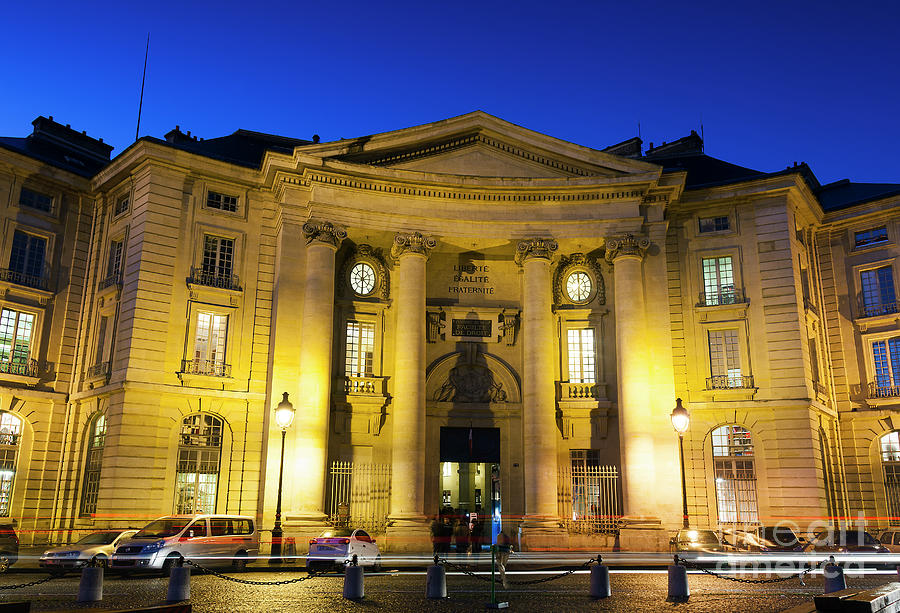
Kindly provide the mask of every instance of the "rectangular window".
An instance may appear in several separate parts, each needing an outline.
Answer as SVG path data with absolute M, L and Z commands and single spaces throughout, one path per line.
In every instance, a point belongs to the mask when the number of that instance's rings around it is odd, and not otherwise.
M 207 197 L 207 208 L 211 208 L 228 212 L 237 212 L 237 197 L 213 191 L 209 191 Z
M 226 343 L 228 316 L 207 312 L 199 312 L 197 318 L 197 324 L 195 337 L 194 368 L 201 374 L 218 375 L 225 365 Z
M 43 286 L 44 268 L 44 261 L 46 250 L 46 239 L 17 230 L 13 234 L 13 241 L 10 254 L 9 268 L 14 274 L 14 281 L 32 287 L 39 287 Z
M 874 397 L 896 396 L 900 385 L 900 337 L 876 341 L 872 344 L 875 373 L 875 388 Z
M 708 332 L 711 377 L 709 389 L 735 388 L 743 387 L 742 374 L 740 360 L 740 350 L 738 330 L 734 329 L 714 330 Z
M 120 215 L 124 213 L 128 210 L 130 201 L 129 196 L 126 195 L 117 199 L 115 204 L 114 211 L 114 217 L 118 217 Z
M 20 192 L 19 205 L 24 206 L 48 213 L 52 212 L 52 197 L 46 194 L 28 189 L 23 187 Z
M 734 304 L 737 300 L 734 281 L 733 265 L 731 255 L 712 258 L 702 258 L 703 285 L 704 289 L 703 304 L 707 306 L 713 306 L 725 304 Z
M 594 331 L 591 327 L 582 329 L 568 329 L 568 370 L 570 383 L 596 383 L 595 368 L 595 359 Z
M 106 361 L 106 339 L 109 317 L 105 316 L 101 316 L 97 334 L 95 356 L 95 364 L 99 364 Z
M 862 311 L 863 316 L 873 316 L 896 312 L 897 308 L 892 268 L 891 266 L 885 266 L 874 269 L 866 270 L 860 272 Z
M 212 235 L 204 235 L 204 248 L 201 267 L 203 275 L 209 275 L 217 277 L 230 277 L 233 269 L 234 247 L 234 240 Z
M 862 248 L 887 242 L 888 238 L 887 231 L 885 226 L 875 228 L 854 233 L 854 248 Z
M 111 241 L 109 250 L 107 268 L 107 278 L 118 279 L 121 271 L 121 267 L 123 247 L 123 243 L 122 239 L 117 241 Z
M 373 375 L 373 364 L 375 329 L 374 323 L 349 321 L 346 327 L 346 345 L 345 376 L 352 377 L 365 377 Z
M 703 217 L 699 218 L 699 232 L 703 233 L 725 231 L 730 229 L 730 221 L 728 216 L 717 216 L 715 217 Z
M 33 376 L 29 358 L 35 317 L 33 314 L 20 312 L 4 308 L 0 313 L 0 372 L 19 375 Z

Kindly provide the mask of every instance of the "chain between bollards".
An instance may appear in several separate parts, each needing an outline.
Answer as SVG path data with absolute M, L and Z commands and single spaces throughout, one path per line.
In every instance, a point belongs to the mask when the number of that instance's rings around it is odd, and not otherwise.
M 308 571 L 307 576 L 287 580 L 273 581 L 256 581 L 236 578 L 226 575 L 215 570 L 201 565 L 190 560 L 185 560 L 184 563 L 193 567 L 206 574 L 209 574 L 225 580 L 237 583 L 249 585 L 284 585 L 302 582 L 314 578 L 323 576 L 322 574 Z
M 600 557 L 596 558 L 591 558 L 580 566 L 551 576 L 539 579 L 526 581 L 508 581 L 508 583 L 519 585 L 531 585 L 543 583 L 559 579 L 570 575 L 578 571 L 588 567 L 595 562 L 600 562 Z M 491 578 L 486 576 L 480 575 L 445 558 L 441 558 L 440 562 L 449 566 L 462 573 L 486 582 L 492 582 Z M 439 556 L 435 556 L 436 561 Z M 533 572 L 540 572 L 540 570 Z
M 768 579 L 748 579 L 720 574 L 706 568 L 696 563 L 675 555 L 675 565 L 679 564 L 697 570 L 714 577 L 734 582 L 750 584 L 769 584 L 789 581 L 795 579 L 799 579 L 803 584 L 803 577 L 809 573 L 822 567 L 828 560 L 819 561 L 815 566 L 811 566 L 808 562 L 805 569 L 787 576 Z

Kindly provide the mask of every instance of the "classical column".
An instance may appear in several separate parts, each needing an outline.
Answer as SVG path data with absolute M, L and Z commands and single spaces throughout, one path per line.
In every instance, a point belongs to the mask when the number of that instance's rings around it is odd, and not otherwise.
M 415 543 L 412 539 L 422 539 L 421 529 L 426 529 L 424 507 L 425 453 L 425 369 L 426 323 L 425 306 L 426 262 L 429 252 L 436 244 L 435 240 L 417 233 L 395 235 L 391 253 L 396 263 L 393 282 L 394 303 L 396 308 L 395 355 L 392 405 L 392 481 L 388 535 L 392 537 L 392 550 L 427 548 L 428 543 Z
M 330 408 L 334 305 L 335 252 L 346 236 L 346 231 L 327 222 L 308 221 L 302 228 L 306 242 L 306 268 L 302 322 L 298 346 L 300 352 L 299 395 L 293 402 L 298 406 L 293 426 L 294 448 L 286 453 L 293 456 L 289 474 L 302 481 L 302 486 L 294 489 L 294 500 L 288 505 L 289 519 L 296 525 L 321 523 L 325 517 L 323 510 L 328 448 L 328 424 Z
M 642 268 L 643 257 L 650 244 L 648 239 L 626 235 L 621 237 L 608 238 L 606 242 L 606 259 L 613 264 L 618 392 L 618 417 L 622 467 L 624 514 L 633 518 L 659 516 L 654 511 L 656 473 L 654 465 L 653 424 L 651 413 L 650 388 L 647 347 L 651 340 L 645 314 L 645 301 Z
M 519 242 L 515 261 L 524 268 L 522 337 L 524 360 L 523 385 L 523 420 L 525 491 L 525 521 L 524 530 L 532 536 L 541 531 L 558 531 L 557 481 L 557 438 L 555 376 L 556 371 L 553 332 L 551 257 L 558 247 L 553 239 L 535 238 Z M 532 537 L 529 541 L 530 548 L 542 546 Z

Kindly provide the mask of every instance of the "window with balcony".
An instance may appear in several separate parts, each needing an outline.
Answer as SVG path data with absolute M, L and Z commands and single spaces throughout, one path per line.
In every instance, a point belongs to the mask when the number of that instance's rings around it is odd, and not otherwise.
M 700 306 L 712 306 L 734 304 L 744 302 L 736 290 L 732 257 L 727 255 L 718 257 L 702 259 L 703 291 L 701 295 Z
M 200 413 L 187 416 L 182 423 L 179 443 L 175 490 L 175 512 L 179 514 L 214 513 L 216 509 L 217 488 L 222 447 L 223 421 L 213 415 Z
M 49 195 L 23 187 L 20 192 L 19 205 L 38 210 L 49 214 L 52 210 L 53 200 Z
M 854 233 L 854 248 L 858 249 L 872 246 L 888 242 L 888 236 L 886 226 L 879 227 L 857 232 Z
M 16 416 L 7 412 L 0 412 L 0 517 L 9 517 L 11 508 L 14 483 L 17 466 L 17 459 L 21 434 L 21 420 Z
M 703 233 L 720 232 L 730 230 L 730 221 L 728 216 L 716 216 L 714 217 L 703 217 L 699 218 L 699 232 Z
M 86 445 L 85 467 L 81 500 L 81 516 L 88 516 L 96 513 L 103 453 L 107 426 L 105 413 L 100 413 L 90 424 Z
M 37 376 L 36 361 L 30 358 L 30 352 L 34 330 L 35 314 L 4 308 L 0 312 L 0 373 L 33 377 Z
M 860 308 L 862 317 L 868 317 L 899 312 L 895 293 L 892 266 L 883 266 L 882 267 L 860 271 L 861 297 L 861 303 Z
M 715 486 L 719 523 L 737 524 L 758 523 L 757 489 L 754 460 L 754 451 L 751 434 L 747 429 L 737 425 L 724 425 L 712 430 L 711 437 Z
M 46 289 L 46 281 L 44 273 L 44 263 L 46 251 L 46 239 L 15 229 L 10 254 L 9 266 L 6 276 L 6 281 L 39 289 Z
M 202 285 L 227 289 L 239 289 L 239 283 L 237 278 L 233 273 L 235 249 L 235 239 L 221 237 L 207 234 L 204 238 L 203 249 L 200 268 L 192 271 L 192 282 Z
M 567 335 L 568 367 L 569 383 L 596 383 L 596 360 L 594 336 L 594 328 L 583 328 L 581 329 L 569 329 Z
M 237 212 L 238 206 L 238 200 L 236 196 L 228 195 L 219 192 L 209 191 L 207 195 L 207 200 L 206 204 L 207 208 L 219 210 L 227 212 Z
M 371 322 L 348 321 L 345 330 L 345 363 L 344 372 L 346 379 L 346 392 L 355 393 L 375 392 L 374 383 L 371 379 L 374 374 L 375 324 Z
M 198 312 L 194 339 L 194 358 L 183 363 L 183 372 L 194 374 L 212 376 L 230 376 L 230 365 L 226 364 L 226 347 L 228 320 L 228 316 L 210 312 Z
M 742 375 L 740 338 L 738 329 L 724 329 L 722 330 L 709 330 L 708 335 L 710 366 L 710 376 L 707 380 L 707 389 L 732 389 L 753 387 L 752 377 Z
M 900 396 L 900 337 L 874 341 L 872 345 L 874 372 L 874 382 L 869 385 L 869 398 L 879 398 Z
M 124 246 L 124 240 L 115 240 L 110 242 L 106 271 L 106 275 L 103 281 L 101 281 L 99 289 L 104 289 L 113 285 L 117 285 L 121 283 L 121 273 L 122 257 Z

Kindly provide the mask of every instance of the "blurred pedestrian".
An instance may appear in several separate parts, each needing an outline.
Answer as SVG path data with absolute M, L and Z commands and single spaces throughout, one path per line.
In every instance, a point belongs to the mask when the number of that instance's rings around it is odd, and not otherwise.
M 497 548 L 496 561 L 501 578 L 502 583 L 504 590 L 508 587 L 506 575 L 506 566 L 512 549 L 511 538 L 502 530 L 497 536 Z
M 455 543 L 456 548 L 455 550 L 457 554 L 467 554 L 469 550 L 470 530 L 468 523 L 468 519 L 463 511 L 458 518 L 458 523 L 454 531 Z

